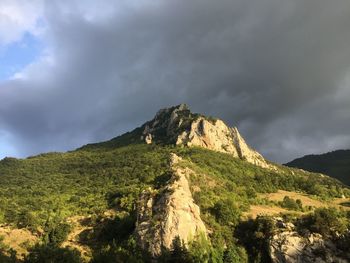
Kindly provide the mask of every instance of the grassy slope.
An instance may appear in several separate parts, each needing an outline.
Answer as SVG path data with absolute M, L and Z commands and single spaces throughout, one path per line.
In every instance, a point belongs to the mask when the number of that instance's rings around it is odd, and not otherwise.
M 339 151 L 330 152 L 325 154 L 317 155 L 308 155 L 301 158 L 296 159 L 286 164 L 287 166 L 300 168 L 312 172 L 316 172 L 326 174 L 335 178 L 341 181 L 345 184 L 350 185 L 350 150 L 337 150 Z

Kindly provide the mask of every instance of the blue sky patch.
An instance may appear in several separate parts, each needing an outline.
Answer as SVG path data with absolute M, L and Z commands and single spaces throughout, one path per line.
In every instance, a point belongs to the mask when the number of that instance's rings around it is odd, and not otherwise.
M 8 79 L 16 73 L 20 71 L 28 65 L 36 60 L 40 55 L 43 49 L 43 44 L 41 40 L 30 33 L 26 33 L 20 41 L 11 44 L 4 47 L 0 47 L 0 82 Z

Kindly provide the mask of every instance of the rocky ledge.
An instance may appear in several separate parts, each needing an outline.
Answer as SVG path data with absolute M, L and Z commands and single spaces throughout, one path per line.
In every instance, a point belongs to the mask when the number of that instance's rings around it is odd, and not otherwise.
M 296 227 L 291 223 L 285 223 L 282 218 L 275 218 L 278 230 L 270 241 L 270 255 L 273 263 L 330 263 L 334 262 L 339 263 L 347 263 L 350 256 L 349 251 L 344 251 L 339 249 L 334 241 L 328 239 L 317 233 L 309 233 L 305 235 L 302 235 L 296 231 Z
M 241 135 L 236 127 L 231 128 L 225 124 L 222 120 L 208 117 L 198 114 L 193 114 L 185 104 L 181 104 L 177 106 L 160 110 L 153 119 L 143 125 L 143 132 L 141 137 L 148 145 L 155 142 L 166 143 L 171 143 L 190 147 L 195 146 L 201 147 L 220 152 L 227 153 L 256 165 L 266 168 L 273 168 L 273 166 L 267 163 L 261 154 L 249 147 Z

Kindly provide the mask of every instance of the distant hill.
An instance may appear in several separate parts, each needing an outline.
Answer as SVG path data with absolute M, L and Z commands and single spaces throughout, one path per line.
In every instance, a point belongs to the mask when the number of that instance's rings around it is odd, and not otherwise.
M 298 168 L 306 170 L 306 171 L 322 173 L 333 177 L 339 180 L 345 184 L 350 185 L 350 150 L 338 150 L 331 152 L 327 153 L 318 155 L 307 155 L 303 157 L 294 160 L 286 164 L 286 166 Z

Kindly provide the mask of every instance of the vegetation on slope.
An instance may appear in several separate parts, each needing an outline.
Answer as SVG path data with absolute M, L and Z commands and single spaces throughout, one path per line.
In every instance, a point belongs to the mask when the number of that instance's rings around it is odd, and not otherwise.
M 318 155 L 308 155 L 301 158 L 296 159 L 286 164 L 287 166 L 294 167 L 306 170 L 312 172 L 322 173 L 333 177 L 339 180 L 345 184 L 350 185 L 350 150 L 340 150 Z
M 176 258 L 185 253 L 187 262 L 243 262 L 247 260 L 244 237 L 235 234 L 241 225 L 240 215 L 249 209 L 249 205 L 261 202 L 257 194 L 274 192 L 279 189 L 302 192 L 317 196 L 322 199 L 328 199 L 345 195 L 350 196 L 349 190 L 336 180 L 318 175 L 282 167 L 275 171 L 263 169 L 228 155 L 198 148 L 191 148 L 140 144 L 133 138 L 140 131 L 136 130 L 106 143 L 90 145 L 69 153 L 54 153 L 44 154 L 23 160 L 8 158 L 0 161 L 0 224 L 5 223 L 20 228 L 27 228 L 41 238 L 41 243 L 32 248 L 25 262 L 46 262 L 39 258 L 52 254 L 53 258 L 68 258 L 66 262 L 80 262 L 79 256 L 77 251 L 59 246 L 67 235 L 68 228 L 66 224 L 67 218 L 77 215 L 82 215 L 90 218 L 91 229 L 84 236 L 93 251 L 93 262 L 147 262 L 148 255 L 139 250 L 132 234 L 135 226 L 135 203 L 141 191 L 149 187 L 159 188 L 165 184 L 169 178 L 168 160 L 171 152 L 178 154 L 184 159 L 183 165 L 192 169 L 194 173 L 191 179 L 191 186 L 195 201 L 200 206 L 203 219 L 211 233 L 211 243 L 195 240 L 188 249 L 179 243 L 174 244 L 174 250 L 166 252 L 159 260 L 166 262 L 176 262 Z M 252 252 L 247 250 L 251 262 L 262 256 L 259 251 Z M 104 219 L 102 213 L 108 209 L 112 209 L 116 212 L 112 218 Z

